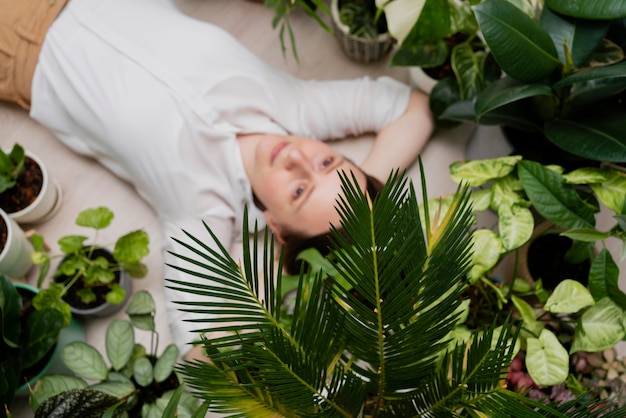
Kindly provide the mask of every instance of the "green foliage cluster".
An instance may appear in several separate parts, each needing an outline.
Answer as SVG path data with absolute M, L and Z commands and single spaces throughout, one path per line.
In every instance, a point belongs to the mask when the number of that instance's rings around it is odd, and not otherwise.
M 64 257 L 53 277 L 68 277 L 64 283 L 58 283 L 53 280 L 48 287 L 40 292 L 39 298 L 59 299 L 80 279 L 82 288 L 78 293 L 84 303 L 94 302 L 96 298 L 93 288 L 99 286 L 107 287 L 106 302 L 114 304 L 120 304 L 125 299 L 125 291 L 119 284 L 114 281 L 116 272 L 123 270 L 135 278 L 143 278 L 147 273 L 147 267 L 141 261 L 149 252 L 149 236 L 144 230 L 136 230 L 119 237 L 115 243 L 113 250 L 114 263 L 102 256 L 93 257 L 95 250 L 103 247 L 97 243 L 97 232 L 109 226 L 114 216 L 113 212 L 104 206 L 81 211 L 76 218 L 76 224 L 82 227 L 95 229 L 96 235 L 91 244 L 85 244 L 89 237 L 81 235 L 67 235 L 60 238 L 58 242 L 62 254 L 54 257 Z M 33 262 L 41 267 L 38 282 L 40 288 L 48 272 L 51 258 L 44 249 L 44 238 L 39 235 L 35 235 L 31 238 L 35 250 L 32 256 Z
M 71 411 L 74 416 L 92 416 L 97 413 L 113 416 L 136 416 L 144 418 L 171 416 L 192 417 L 198 408 L 198 403 L 191 394 L 182 390 L 183 386 L 174 371 L 179 353 L 175 344 L 169 344 L 158 357 L 158 339 L 154 319 L 156 308 L 154 300 L 148 292 L 142 290 L 135 293 L 126 310 L 129 320 L 114 319 L 109 323 L 105 337 L 105 344 L 109 365 L 102 354 L 94 347 L 83 342 L 73 342 L 63 347 L 63 362 L 76 375 L 47 375 L 39 380 L 30 398 L 31 406 L 37 417 L 60 416 Z M 150 352 L 141 344 L 135 342 L 135 329 L 148 331 L 152 334 Z
M 25 152 L 22 146 L 16 143 L 8 154 L 0 148 L 0 193 L 1 193 L 15 186 L 17 178 L 24 169 L 25 157 Z

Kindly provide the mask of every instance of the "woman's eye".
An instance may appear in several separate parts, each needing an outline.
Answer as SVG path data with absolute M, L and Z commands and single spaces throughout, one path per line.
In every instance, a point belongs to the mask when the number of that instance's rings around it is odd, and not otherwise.
M 300 197 L 304 192 L 304 186 L 298 186 L 294 192 L 293 194 L 293 198 L 294 200 Z
M 334 159 L 333 157 L 327 157 L 322 163 L 322 167 L 325 168 L 329 166 L 333 163 Z

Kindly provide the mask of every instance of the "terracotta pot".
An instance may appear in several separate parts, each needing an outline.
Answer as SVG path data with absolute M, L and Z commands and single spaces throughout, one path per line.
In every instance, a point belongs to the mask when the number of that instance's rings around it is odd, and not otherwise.
M 393 43 L 391 36 L 387 33 L 381 34 L 374 40 L 350 35 L 348 26 L 341 22 L 339 15 L 338 0 L 332 0 L 330 5 L 331 17 L 331 21 L 333 28 L 333 33 L 347 56 L 356 61 L 366 63 L 378 61 L 386 57 L 391 50 Z
M 23 231 L 15 221 L 7 214 L 0 209 L 0 221 L 6 228 L 7 233 L 5 242 L 2 250 L 0 253 L 0 274 L 5 274 L 10 277 L 17 278 L 23 277 L 31 268 L 33 264 L 31 258 L 33 250 L 31 243 L 26 237 Z M 1 231 L 5 228 L 0 228 Z

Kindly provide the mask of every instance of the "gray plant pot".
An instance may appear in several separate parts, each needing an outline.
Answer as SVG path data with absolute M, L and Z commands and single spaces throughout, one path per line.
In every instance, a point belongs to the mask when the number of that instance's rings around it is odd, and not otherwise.
M 393 45 L 393 41 L 389 33 L 381 34 L 375 39 L 368 39 L 355 36 L 349 33 L 349 29 L 339 18 L 338 0 L 331 0 L 330 10 L 331 12 L 331 22 L 335 37 L 347 56 L 356 61 L 364 63 L 376 62 L 387 56 L 391 50 Z

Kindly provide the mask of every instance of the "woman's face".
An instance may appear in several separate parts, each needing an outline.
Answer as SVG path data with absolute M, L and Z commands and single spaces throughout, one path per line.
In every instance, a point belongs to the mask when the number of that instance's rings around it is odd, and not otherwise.
M 257 141 L 248 171 L 251 187 L 266 209 L 265 214 L 269 227 L 280 237 L 286 232 L 306 236 L 313 236 L 327 232 L 330 224 L 339 225 L 339 216 L 336 210 L 336 201 L 341 191 L 341 181 L 338 173 L 343 170 L 348 174 L 352 171 L 356 177 L 361 189 L 365 188 L 366 180 L 365 175 L 353 164 L 322 141 L 290 136 L 268 135 Z

